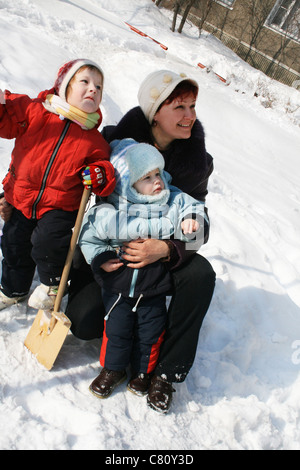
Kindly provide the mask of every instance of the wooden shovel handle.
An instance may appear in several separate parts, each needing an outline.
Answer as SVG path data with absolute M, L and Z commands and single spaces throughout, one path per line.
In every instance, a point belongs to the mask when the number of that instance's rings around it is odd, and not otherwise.
M 59 312 L 61 303 L 65 290 L 68 280 L 70 270 L 72 261 L 76 246 L 79 234 L 87 203 L 89 199 L 91 193 L 91 189 L 84 188 L 79 209 L 74 227 L 69 249 L 65 263 L 60 282 L 54 306 L 54 312 Z

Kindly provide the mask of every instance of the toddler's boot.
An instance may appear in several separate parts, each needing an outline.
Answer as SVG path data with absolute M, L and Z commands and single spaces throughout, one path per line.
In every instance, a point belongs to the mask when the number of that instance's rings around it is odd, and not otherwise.
M 126 378 L 126 374 L 125 370 L 117 371 L 110 370 L 105 368 L 102 368 L 101 372 L 97 378 L 93 381 L 89 388 L 91 392 L 95 395 L 100 398 L 105 398 L 109 397 L 117 385 L 121 384 Z
M 128 390 L 137 395 L 140 396 L 147 394 L 149 386 L 150 386 L 150 375 L 145 373 L 141 373 L 133 376 L 130 380 L 127 386 Z

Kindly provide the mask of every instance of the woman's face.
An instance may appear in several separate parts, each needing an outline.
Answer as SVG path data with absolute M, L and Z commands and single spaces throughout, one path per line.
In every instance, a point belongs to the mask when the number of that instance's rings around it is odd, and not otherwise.
M 192 128 L 196 119 L 196 113 L 195 108 L 196 100 L 193 92 L 177 98 L 168 104 L 164 104 L 154 117 L 155 125 L 152 130 L 155 138 L 157 142 L 164 141 L 168 146 L 174 139 L 188 139 L 191 135 Z

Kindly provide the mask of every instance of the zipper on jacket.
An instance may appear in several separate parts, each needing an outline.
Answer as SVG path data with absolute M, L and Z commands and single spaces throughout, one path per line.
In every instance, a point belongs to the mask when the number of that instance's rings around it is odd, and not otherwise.
M 130 287 L 129 293 L 129 297 L 134 297 L 134 292 L 139 270 L 136 268 L 134 268 Z
M 133 270 L 133 274 L 130 287 L 129 296 L 129 297 L 133 298 L 137 279 L 139 270 L 140 269 L 136 268 Z M 143 297 L 143 294 L 140 294 L 133 308 L 132 307 L 132 312 L 136 312 L 137 308 L 139 303 Z
M 32 219 L 36 219 L 36 209 L 37 205 L 41 199 L 45 189 L 47 179 L 53 163 L 55 158 L 64 139 L 71 123 L 72 122 L 68 120 L 65 125 L 65 126 L 55 147 L 50 158 L 47 166 L 42 180 L 42 184 L 38 195 L 32 207 Z

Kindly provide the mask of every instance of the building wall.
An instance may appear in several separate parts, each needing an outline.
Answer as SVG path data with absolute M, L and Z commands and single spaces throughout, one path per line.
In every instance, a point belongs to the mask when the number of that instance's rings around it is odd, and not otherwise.
M 277 0 L 264 0 L 260 3 L 261 7 L 252 14 L 249 11 L 252 0 L 235 0 L 232 7 L 225 6 L 221 1 L 211 2 L 209 11 L 205 7 L 191 8 L 188 19 L 201 28 L 213 34 L 242 58 L 252 65 L 273 78 L 278 80 L 291 86 L 294 82 L 300 78 L 300 43 L 293 39 L 272 29 L 266 25 L 266 21 Z M 175 1 L 169 0 L 163 0 L 161 5 L 172 10 Z M 180 13 L 183 14 L 183 8 Z

